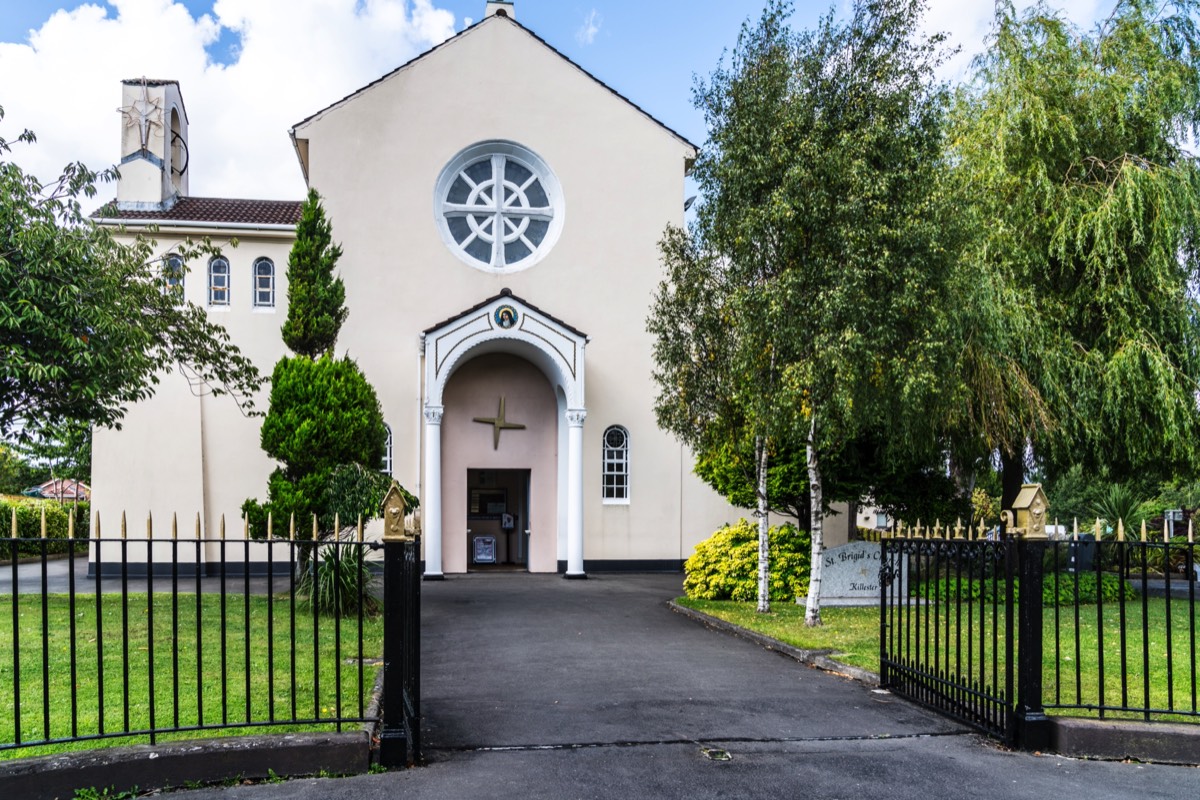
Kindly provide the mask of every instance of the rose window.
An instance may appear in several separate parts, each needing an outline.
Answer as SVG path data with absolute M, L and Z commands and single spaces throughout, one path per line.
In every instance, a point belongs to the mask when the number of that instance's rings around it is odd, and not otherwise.
M 510 143 L 495 142 L 476 145 L 456 157 L 443 172 L 438 184 L 438 221 L 447 244 L 467 264 L 490 271 L 514 271 L 535 264 L 552 246 L 561 227 L 562 203 L 557 181 L 541 159 L 525 149 Z

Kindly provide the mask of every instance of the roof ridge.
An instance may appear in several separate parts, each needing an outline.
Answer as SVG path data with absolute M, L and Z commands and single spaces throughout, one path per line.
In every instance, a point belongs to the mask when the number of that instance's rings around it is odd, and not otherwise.
M 90 215 L 92 219 L 144 221 L 179 222 L 208 222 L 237 224 L 242 223 L 280 225 L 294 225 L 298 222 L 303 200 L 275 200 L 244 198 L 183 196 L 167 209 L 120 209 L 115 199 L 105 203 Z
M 582 73 L 651 121 L 694 150 L 699 150 L 699 146 L 693 143 L 680 133 L 658 119 L 634 102 L 600 79 L 552 45 L 534 31 L 508 15 L 494 14 L 483 18 L 455 34 L 338 100 L 315 112 L 292 126 L 289 132 L 294 142 L 296 138 L 296 130 L 300 127 L 373 87 L 444 47 L 493 20 L 503 20 L 517 27 Z

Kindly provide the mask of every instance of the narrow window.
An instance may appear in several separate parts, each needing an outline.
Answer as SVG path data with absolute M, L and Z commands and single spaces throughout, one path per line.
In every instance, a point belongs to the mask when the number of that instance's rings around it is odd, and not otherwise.
M 215 257 L 209 263 L 208 301 L 210 306 L 229 306 L 230 275 L 230 264 L 224 257 Z
M 173 253 L 167 255 L 165 263 L 164 272 L 167 293 L 174 295 L 178 304 L 182 304 L 184 299 L 184 280 L 185 272 L 183 259 L 178 255 Z
M 603 479 L 602 498 L 604 502 L 620 503 L 629 502 L 629 435 L 627 430 L 620 426 L 612 426 L 606 429 L 603 439 L 603 454 L 602 475 Z
M 258 308 L 269 308 L 275 306 L 275 270 L 273 262 L 268 258 L 263 257 L 255 261 L 254 268 L 254 306 Z
M 385 428 L 387 433 L 386 440 L 386 445 L 381 467 L 381 471 L 388 476 L 392 476 L 393 466 L 393 437 L 392 430 L 389 425 L 385 424 Z

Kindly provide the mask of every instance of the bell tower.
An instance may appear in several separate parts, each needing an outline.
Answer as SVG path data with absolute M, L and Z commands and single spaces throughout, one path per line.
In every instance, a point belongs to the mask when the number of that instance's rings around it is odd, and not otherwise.
M 179 86 L 176 81 L 140 78 L 122 81 L 122 106 L 118 109 L 122 117 L 120 175 L 117 191 L 118 209 L 134 211 L 165 211 L 188 193 L 188 121 Z
M 485 17 L 496 15 L 500 16 L 504 16 L 515 20 L 514 5 L 512 0 L 490 0 L 486 3 L 485 10 Z

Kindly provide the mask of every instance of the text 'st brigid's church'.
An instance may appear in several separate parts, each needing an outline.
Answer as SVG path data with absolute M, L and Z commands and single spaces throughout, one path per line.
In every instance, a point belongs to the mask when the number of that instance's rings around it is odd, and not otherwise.
M 392 437 L 384 469 L 420 496 L 425 568 L 429 577 L 497 566 L 581 576 L 591 568 L 678 568 L 694 545 L 738 514 L 693 476 L 691 455 L 655 425 L 651 342 L 644 323 L 661 273 L 657 244 L 667 226 L 683 223 L 683 181 L 697 148 L 519 25 L 510 2 L 488 2 L 485 18 L 425 54 L 295 125 L 290 133 L 304 178 L 320 193 L 344 253 L 339 263 L 349 314 L 338 348 L 356 360 L 378 392 Z M 131 234 L 154 224 L 161 249 L 187 236 L 239 241 L 214 258 L 191 262 L 180 277 L 186 301 L 204 307 L 265 374 L 285 352 L 279 330 L 286 314 L 286 264 L 301 203 L 192 197 L 188 191 L 189 148 L 187 111 L 174 81 L 130 80 L 123 85 L 121 175 L 117 200 L 96 214 L 104 224 L 124 225 Z M 94 447 L 94 496 L 103 521 L 150 512 L 158 519 L 198 514 L 212 538 L 223 514 L 233 522 L 245 497 L 263 497 L 274 464 L 259 448 L 259 419 L 242 417 L 235 404 L 175 374 L 165 376 L 154 397 L 131 408 L 121 431 L 98 430 Z

